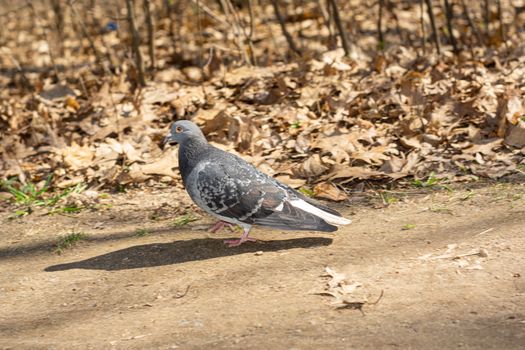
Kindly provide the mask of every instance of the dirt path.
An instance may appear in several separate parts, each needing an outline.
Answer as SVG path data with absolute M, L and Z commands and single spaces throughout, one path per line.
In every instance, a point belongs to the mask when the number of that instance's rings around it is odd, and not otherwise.
M 194 222 L 175 230 L 168 220 L 146 220 L 161 198 L 178 198 L 169 193 L 116 196 L 113 208 L 102 212 L 84 212 L 73 218 L 58 216 L 29 217 L 13 222 L 3 221 L 3 239 L 0 245 L 0 347 L 7 349 L 85 349 L 194 349 L 201 348 L 224 349 L 289 349 L 412 348 L 417 349 L 470 348 L 518 349 L 525 346 L 525 185 L 498 184 L 473 190 L 441 191 L 425 195 L 392 194 L 401 200 L 386 208 L 372 209 L 370 204 L 341 209 L 355 220 L 352 225 L 334 234 L 280 232 L 257 229 L 252 234 L 261 241 L 235 248 L 226 248 L 221 240 L 239 234 L 226 232 L 214 235 L 198 229 L 205 221 Z M 90 238 L 58 255 L 51 251 L 58 235 L 73 228 L 87 233 Z M 335 293 L 343 285 L 347 290 L 346 299 L 355 302 L 368 300 L 360 310 L 351 307 L 336 309 L 334 296 L 318 294 L 323 291 Z M 346 281 L 328 288 L 325 266 L 345 275 Z M 361 286 L 350 292 L 355 281 Z M 130 197 L 137 203 L 130 205 Z

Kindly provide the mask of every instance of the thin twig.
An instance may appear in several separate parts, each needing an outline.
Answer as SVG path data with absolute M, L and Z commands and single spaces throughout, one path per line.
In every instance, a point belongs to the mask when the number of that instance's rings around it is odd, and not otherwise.
M 136 65 L 138 82 L 141 87 L 146 85 L 144 74 L 144 67 L 142 54 L 140 50 L 140 38 L 137 27 L 135 19 L 133 4 L 132 0 L 126 0 L 128 21 L 130 28 L 132 39 L 132 43 L 131 43 Z
M 79 80 L 82 90 L 84 94 L 85 98 L 87 98 L 87 99 L 91 97 L 87 89 L 83 78 L 81 74 L 79 74 Z
M 480 33 L 476 25 L 473 21 L 469 13 L 465 0 L 461 0 L 461 2 L 463 13 L 467 22 L 473 33 L 476 38 L 478 45 L 481 45 L 483 41 Z
M 330 50 L 334 49 L 333 44 L 336 40 L 335 39 L 331 22 L 331 18 L 330 11 L 327 11 L 325 4 L 323 4 L 321 0 L 318 0 L 318 8 L 319 8 L 324 21 L 326 27 L 327 27 L 329 34 L 328 43 L 329 41 L 329 48 Z
M 175 17 L 176 31 L 176 40 L 174 49 L 176 53 L 177 45 L 180 52 L 184 52 L 185 42 L 182 38 L 182 29 L 184 26 L 185 12 L 187 8 L 185 0 L 179 0 L 176 2 L 176 6 L 174 10 L 176 15 Z M 171 25 L 174 23 L 170 24 Z
M 47 51 L 55 76 L 55 78 L 60 82 L 60 78 L 57 66 L 56 67 L 56 62 L 53 55 L 51 45 L 48 37 L 48 33 L 45 25 L 41 25 L 40 21 L 39 16 L 32 3 L 30 0 L 28 0 L 28 6 L 30 9 L 32 13 L 33 19 L 35 24 L 42 29 L 44 35 L 44 39 L 47 45 Z
M 400 22 L 395 10 L 395 4 L 391 1 L 393 0 L 387 0 L 386 6 L 385 7 L 388 11 L 390 15 L 394 20 L 396 27 L 396 32 L 399 37 L 400 41 L 403 42 L 407 41 L 408 42 L 408 46 L 412 46 L 413 45 L 412 40 L 410 35 L 406 36 L 407 35 L 403 35 L 404 30 L 402 29 L 401 28 Z
M 285 21 L 281 13 L 279 8 L 279 4 L 277 0 L 271 0 L 274 10 L 276 16 L 281 27 L 282 32 L 286 39 L 290 49 L 295 53 L 299 55 L 301 55 L 301 51 L 299 49 L 296 45 L 291 35 L 288 31 L 286 27 Z
M 151 0 L 144 0 L 143 4 L 146 18 L 147 33 L 148 39 L 148 51 L 150 58 L 150 68 L 152 72 L 155 70 L 156 66 L 155 54 L 154 31 L 154 25 L 151 10 Z
M 489 30 L 490 22 L 490 7 L 489 0 L 484 0 L 483 3 L 483 15 L 484 23 L 485 35 L 488 43 L 489 37 Z
M 89 33 L 84 22 L 79 14 L 76 9 L 73 1 L 72 0 L 68 0 L 68 4 L 72 12 L 73 16 L 78 22 L 80 26 L 83 36 L 87 39 L 91 49 L 95 55 L 95 59 L 97 63 L 102 70 L 105 70 L 104 66 L 102 62 L 102 58 L 100 54 L 95 45 L 95 43 L 93 39 Z
M 216 21 L 227 27 L 229 27 L 229 24 L 225 21 L 215 14 L 214 14 L 212 10 L 200 1 L 198 0 L 191 0 L 191 2 L 197 6 L 206 14 L 211 18 Z
M 456 54 L 459 52 L 458 49 L 455 37 L 454 38 L 453 27 L 453 9 L 452 5 L 449 0 L 444 0 L 447 27 L 449 34 L 449 39 L 453 48 L 453 52 Z
M 482 235 L 487 233 L 495 229 L 494 228 L 494 227 L 487 229 L 475 235 L 476 236 Z
M 51 7 L 52 7 L 55 19 L 55 27 L 57 31 L 58 36 L 61 55 L 65 54 L 64 53 L 64 44 L 63 46 L 64 38 L 64 13 L 62 5 L 60 0 L 51 0 Z
M 243 59 L 246 64 L 251 65 L 251 61 L 246 52 L 243 41 L 242 36 L 247 37 L 247 35 L 245 31 L 241 29 L 241 25 L 239 17 L 233 5 L 230 0 L 221 0 L 221 3 L 225 12 L 225 14 L 229 19 L 230 17 L 233 19 L 230 26 L 233 28 L 233 31 L 237 40 L 237 45 L 241 52 Z
M 431 24 L 432 31 L 435 44 L 438 55 L 442 54 L 441 53 L 441 50 L 439 34 L 437 30 L 432 4 L 432 0 L 424 0 L 426 1 L 427 9 Z
M 192 285 L 188 285 L 186 288 L 186 290 L 182 293 L 177 293 L 175 297 L 174 298 L 178 299 L 182 298 L 187 295 L 188 292 L 191 286 Z
M 421 34 L 421 43 L 423 55 L 426 55 L 426 34 L 424 16 L 424 1 L 426 0 L 420 0 L 420 14 Z
M 199 47 L 199 65 L 201 69 L 201 72 L 203 77 L 205 76 L 204 65 L 202 65 L 203 58 L 204 56 L 203 52 L 204 48 L 204 38 L 202 28 L 201 12 L 201 8 L 202 7 L 198 6 L 200 2 L 201 1 L 197 0 L 197 16 L 199 37 L 198 41 L 200 42 Z
M 257 66 L 257 62 L 254 49 L 253 40 L 253 35 L 255 31 L 255 17 L 254 13 L 253 0 L 248 0 L 249 13 L 250 23 L 249 32 L 247 36 L 247 39 L 250 50 L 250 55 L 251 61 L 253 65 Z
M 506 39 L 504 27 L 502 11 L 501 2 L 501 0 L 496 0 L 498 17 L 499 25 L 499 35 L 501 40 L 504 44 L 507 49 L 508 49 L 507 41 Z
M 339 34 L 341 38 L 342 42 L 342 45 L 345 53 L 345 57 L 350 55 L 350 50 L 347 35 L 341 20 L 338 7 L 335 0 L 329 0 L 329 1 L 331 5 L 334 17 L 334 20 L 338 28 Z
M 173 40 L 175 40 L 175 36 L 174 25 L 175 22 L 173 16 L 174 10 L 173 12 L 173 7 L 175 7 L 171 4 L 171 0 L 163 0 L 164 7 L 165 11 L 165 15 L 168 19 L 169 21 L 168 32 L 169 37 Z
M 384 4 L 384 0 L 379 0 L 378 3 L 378 18 L 377 22 L 378 42 L 378 46 L 381 51 L 383 51 L 385 46 L 383 33 L 382 26 L 383 8 Z

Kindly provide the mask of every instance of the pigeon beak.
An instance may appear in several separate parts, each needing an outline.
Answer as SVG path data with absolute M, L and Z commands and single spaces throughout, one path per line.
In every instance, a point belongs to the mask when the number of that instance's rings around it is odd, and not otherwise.
M 172 137 L 171 133 L 168 133 L 168 134 L 164 139 L 162 143 L 162 145 L 163 149 L 166 145 L 166 144 L 170 144 L 171 146 L 172 142 L 171 137 Z

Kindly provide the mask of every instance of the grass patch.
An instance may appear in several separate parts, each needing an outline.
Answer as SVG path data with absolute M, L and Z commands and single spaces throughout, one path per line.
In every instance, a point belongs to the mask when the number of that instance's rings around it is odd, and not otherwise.
M 386 206 L 397 203 L 401 200 L 397 197 L 389 193 L 381 191 L 378 192 L 384 205 Z
M 55 253 L 60 255 L 61 254 L 62 254 L 64 250 L 72 247 L 78 243 L 78 242 L 87 238 L 87 234 L 86 234 L 82 232 L 72 232 L 59 240 L 56 246 Z
M 25 205 L 29 206 L 34 205 L 38 206 L 45 205 L 46 201 L 44 198 L 44 194 L 49 190 L 52 179 L 52 175 L 49 175 L 46 179 L 42 188 L 38 189 L 36 185 L 30 182 L 23 184 L 19 183 L 16 178 L 12 178 L 6 181 L 1 181 L 1 188 L 5 190 L 12 195 L 9 199 L 13 203 L 20 205 Z
M 66 206 L 53 209 L 48 212 L 49 215 L 60 213 L 64 214 L 73 213 L 77 213 L 86 207 L 80 206 L 76 206 L 72 205 L 74 206 Z
M 475 192 L 471 190 L 467 190 L 467 193 L 459 198 L 460 201 L 466 201 L 472 199 L 476 194 Z
M 174 226 L 177 227 L 182 227 L 190 223 L 190 222 L 197 221 L 199 218 L 190 213 L 191 214 L 185 214 L 176 218 L 173 223 Z
M 406 224 L 402 226 L 402 230 L 411 230 L 416 228 L 416 224 Z
M 308 197 L 314 197 L 315 193 L 314 192 L 311 188 L 305 187 L 301 187 L 299 190 L 301 193 Z
M 59 192 L 52 193 L 51 189 L 52 173 L 46 179 L 41 189 L 35 183 L 29 182 L 22 184 L 14 178 L 0 182 L 0 188 L 8 192 L 11 195 L 6 199 L 18 207 L 9 218 L 19 218 L 30 214 L 38 207 L 45 207 L 50 208 L 47 214 L 62 213 L 76 213 L 83 209 L 83 207 L 73 206 L 58 206 L 59 202 L 70 195 L 75 193 L 77 194 L 82 192 L 86 189 L 87 185 L 80 183 L 74 186 L 65 189 Z
M 426 180 L 416 179 L 412 181 L 412 185 L 419 188 L 424 188 L 445 189 L 451 192 L 452 192 L 452 189 L 448 186 L 442 183 L 446 179 L 443 179 L 437 178 L 435 173 L 433 172 L 432 171 Z
M 143 237 L 150 234 L 151 232 L 149 230 L 145 229 L 137 229 L 135 232 L 135 236 L 139 237 Z
M 295 122 L 291 123 L 290 128 L 295 129 L 299 129 L 301 126 L 301 122 L 300 120 L 296 120 L 298 121 L 293 121 Z

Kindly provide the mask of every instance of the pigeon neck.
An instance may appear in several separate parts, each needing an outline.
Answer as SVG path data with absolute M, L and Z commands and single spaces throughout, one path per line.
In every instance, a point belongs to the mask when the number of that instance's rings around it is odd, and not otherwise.
M 205 154 L 207 149 L 209 145 L 205 138 L 196 137 L 192 137 L 187 139 L 179 145 L 179 167 L 183 180 L 188 175 L 197 163 L 202 155 Z

